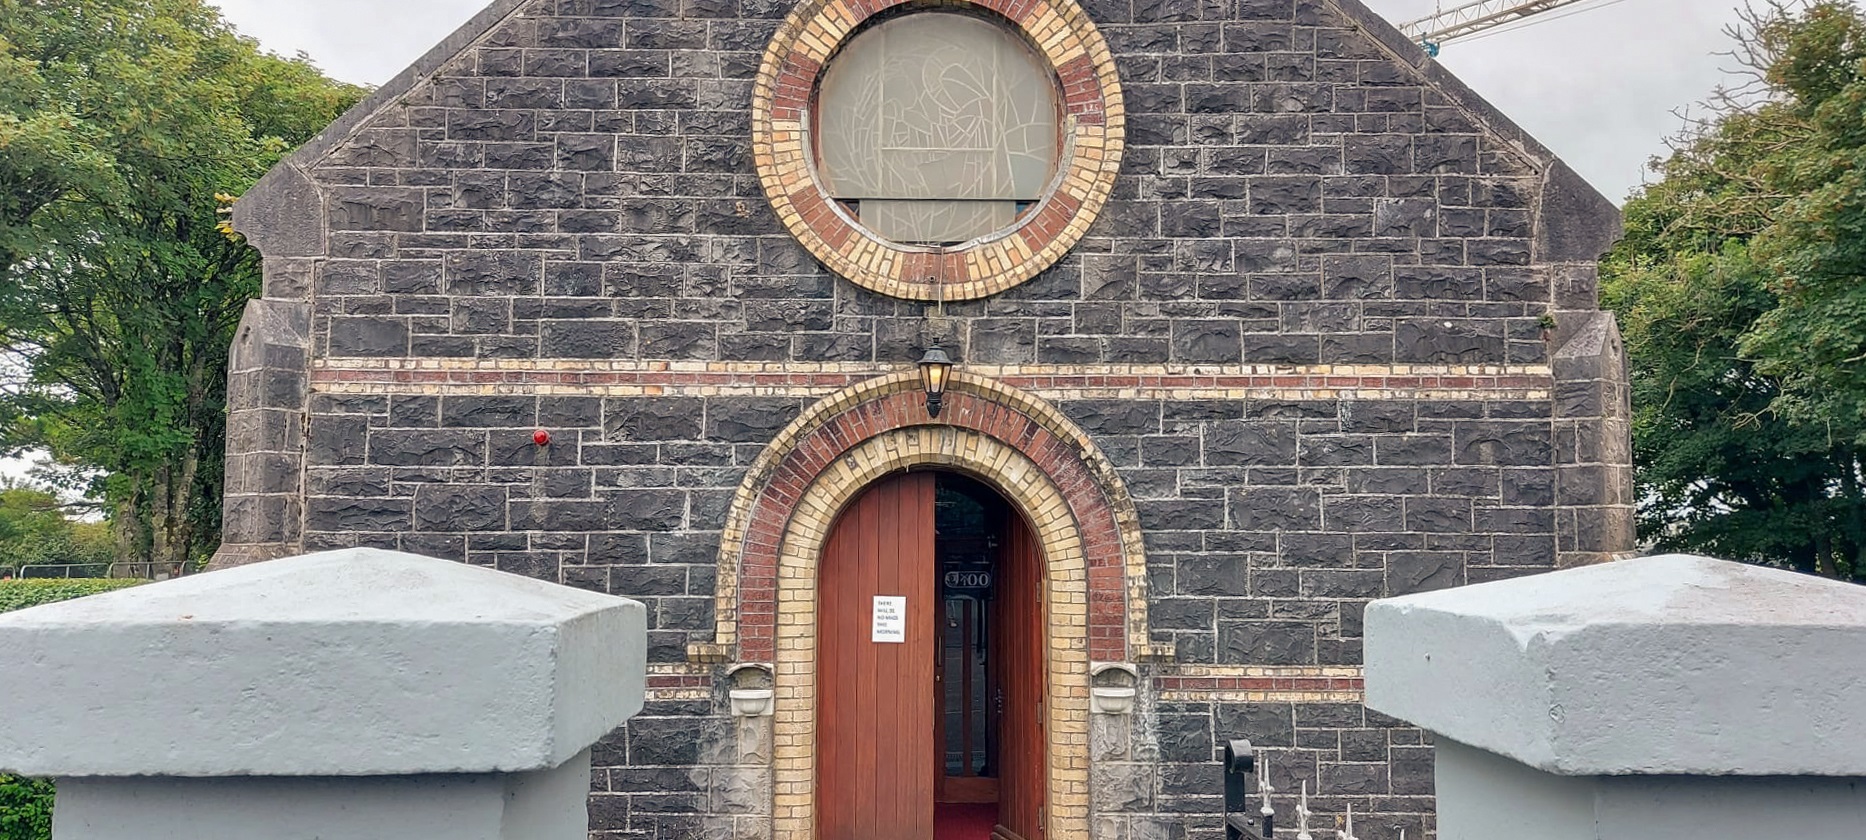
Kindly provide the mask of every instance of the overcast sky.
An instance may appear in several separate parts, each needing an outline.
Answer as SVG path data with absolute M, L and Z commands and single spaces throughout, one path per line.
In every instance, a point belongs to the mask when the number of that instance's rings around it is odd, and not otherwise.
M 1479 92 L 1559 154 L 1610 197 L 1619 200 L 1644 179 L 1647 159 L 1665 151 L 1664 141 L 1682 126 L 1675 112 L 1703 100 L 1721 80 L 1729 61 L 1717 55 L 1729 47 L 1722 29 L 1734 20 L 1735 0 L 1587 0 L 1568 9 L 1546 13 L 1539 22 L 1516 31 L 1496 31 L 1446 46 L 1440 59 Z M 487 0 L 219 0 L 231 22 L 272 50 L 288 54 L 303 51 L 336 78 L 372 85 L 385 82 L 481 8 Z M 1432 13 L 1436 4 L 1454 8 L 1464 0 L 1365 0 L 1396 23 Z

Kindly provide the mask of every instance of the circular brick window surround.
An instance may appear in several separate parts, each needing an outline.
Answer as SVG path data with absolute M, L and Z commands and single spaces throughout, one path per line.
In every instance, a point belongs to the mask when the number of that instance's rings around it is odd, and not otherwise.
M 753 89 L 753 153 L 762 185 L 779 218 L 799 241 L 832 271 L 867 289 L 902 299 L 956 301 L 986 297 L 1016 286 L 1054 264 L 1080 240 L 1099 213 L 1112 189 L 1122 154 L 1125 117 L 1116 69 L 1109 49 L 1092 22 L 1074 0 L 939 0 L 804 0 L 783 23 L 766 52 Z M 988 17 L 1019 33 L 1054 73 L 1060 105 L 1060 146 L 1056 172 L 1046 193 L 1006 228 L 956 245 L 899 244 L 870 232 L 826 189 L 812 136 L 812 114 L 825 70 L 845 45 L 880 17 L 923 11 L 963 11 Z

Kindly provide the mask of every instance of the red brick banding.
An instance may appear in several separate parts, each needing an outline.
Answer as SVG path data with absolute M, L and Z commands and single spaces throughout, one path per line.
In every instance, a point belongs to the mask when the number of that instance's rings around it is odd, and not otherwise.
M 868 379 L 822 398 L 783 430 L 749 469 L 735 497 L 720 537 L 715 638 L 688 646 L 694 662 L 770 663 L 791 640 L 779 636 L 791 604 L 783 593 L 797 573 L 813 577 L 812 540 L 824 537 L 841 505 L 855 498 L 867 484 L 899 469 L 945 468 L 968 472 L 1000 489 L 1043 535 L 1050 585 L 1080 594 L 1051 606 L 1081 638 L 1082 653 L 1102 661 L 1151 660 L 1171 653 L 1153 643 L 1149 632 L 1145 548 L 1135 507 L 1113 465 L 1082 430 L 1048 402 L 990 378 L 955 371 L 942 417 L 929 419 L 916 370 Z M 808 587 L 787 597 L 812 598 Z
M 1236 691 L 1320 692 L 1364 691 L 1364 678 L 1334 677 L 1260 677 L 1165 676 L 1156 678 L 1154 682 L 1158 689 L 1168 691 L 1203 691 L 1207 692 Z

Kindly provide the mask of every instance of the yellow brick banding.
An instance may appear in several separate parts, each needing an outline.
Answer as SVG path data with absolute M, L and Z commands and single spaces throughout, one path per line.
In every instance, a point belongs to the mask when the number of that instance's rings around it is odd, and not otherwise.
M 1297 703 L 1326 703 L 1359 704 L 1364 700 L 1364 691 L 1358 688 L 1312 689 L 1201 688 L 1165 688 L 1157 692 L 1156 698 L 1163 702 Z M 1156 671 L 1155 678 L 1189 677 L 1194 678 L 1247 679 L 1360 680 L 1365 676 L 1362 666 L 1307 666 L 1215 665 L 1175 663 Z
M 1157 692 L 1157 701 L 1166 702 L 1277 703 L 1316 704 L 1362 704 L 1365 694 L 1359 690 L 1301 691 L 1202 689 L 1180 690 L 1169 689 Z
M 1534 386 L 1474 387 L 1415 386 L 1291 387 L 1021 385 L 1021 391 L 1047 400 L 1114 399 L 1219 400 L 1252 399 L 1295 400 L 1549 400 L 1552 370 L 1548 365 L 1216 365 L 1185 364 L 1003 365 L 968 364 L 964 369 L 982 377 L 1020 381 L 1097 377 L 1351 377 L 1360 379 L 1504 377 L 1538 381 Z M 740 377 L 779 373 L 802 381 L 818 375 L 868 376 L 876 373 L 876 364 L 863 362 L 696 362 L 644 360 L 506 360 L 341 358 L 315 362 L 314 373 L 349 371 L 503 372 L 508 373 L 556 372 L 598 374 L 688 373 Z M 673 384 L 529 383 L 334 381 L 320 377 L 313 383 L 314 392 L 335 394 L 522 395 L 640 396 L 644 395 L 825 397 L 843 389 L 842 385 L 802 384 Z
M 369 370 L 511 372 L 555 371 L 579 373 L 608 372 L 730 373 L 735 374 L 873 374 L 878 366 L 874 362 L 756 361 L 705 361 L 637 359 L 547 359 L 529 358 L 483 359 L 440 357 L 395 358 L 377 357 L 327 357 L 314 360 L 312 370 Z M 1170 364 L 1014 364 L 965 363 L 963 370 L 977 375 L 998 378 L 1027 376 L 1321 376 L 1392 377 L 1552 376 L 1550 365 L 1327 364 L 1305 365 L 1184 363 Z

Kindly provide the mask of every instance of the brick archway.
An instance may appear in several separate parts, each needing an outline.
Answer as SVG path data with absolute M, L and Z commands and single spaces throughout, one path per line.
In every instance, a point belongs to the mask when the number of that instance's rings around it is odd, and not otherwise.
M 1117 662 L 1165 658 L 1171 651 L 1154 646 L 1148 632 L 1146 558 L 1135 508 L 1113 466 L 1084 432 L 1047 401 L 990 379 L 955 372 L 941 418 L 927 417 L 917 371 L 907 371 L 866 381 L 817 402 L 780 434 L 753 465 L 736 495 L 720 541 L 715 640 L 690 646 L 691 659 L 710 662 L 770 663 L 776 661 L 779 615 L 779 579 L 786 533 L 800 516 L 824 516 L 824 531 L 840 506 L 824 512 L 808 507 L 822 502 L 808 493 L 823 480 L 849 470 L 852 453 L 870 441 L 907 429 L 951 429 L 974 433 L 969 439 L 996 442 L 1058 490 L 1054 502 L 1023 510 L 1033 523 L 1065 520 L 1079 536 L 1086 587 L 1088 655 L 1096 662 Z M 961 451 L 950 464 L 1003 485 L 993 466 Z

